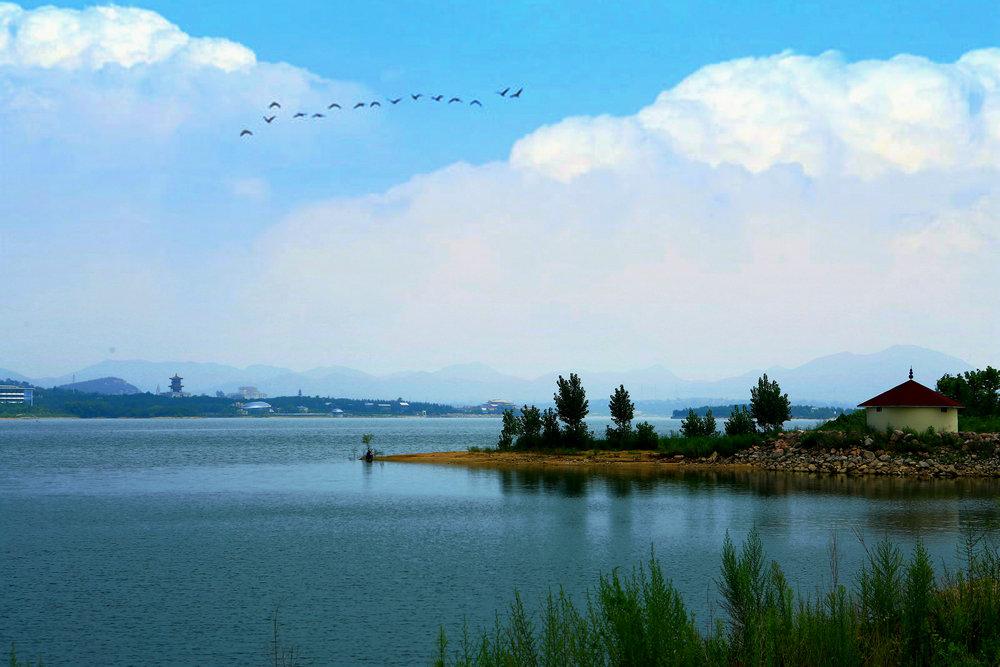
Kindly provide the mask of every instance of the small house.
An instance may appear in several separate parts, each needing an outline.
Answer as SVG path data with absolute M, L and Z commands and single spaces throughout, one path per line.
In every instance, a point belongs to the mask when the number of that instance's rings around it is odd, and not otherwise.
M 866 409 L 866 419 L 868 427 L 882 431 L 889 429 L 911 429 L 917 432 L 922 432 L 932 427 L 936 432 L 958 432 L 958 410 L 963 407 L 959 402 L 913 380 L 912 368 L 907 381 L 862 403 L 857 407 Z

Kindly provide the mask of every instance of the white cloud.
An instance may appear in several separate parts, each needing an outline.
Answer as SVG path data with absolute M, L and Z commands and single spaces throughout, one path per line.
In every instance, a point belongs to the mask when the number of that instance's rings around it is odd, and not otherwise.
M 139 65 L 150 65 L 173 59 L 199 66 L 214 67 L 227 72 L 251 66 L 256 62 L 253 52 L 241 45 L 224 39 L 212 38 L 193 38 L 155 12 L 134 7 L 100 6 L 77 10 L 49 6 L 27 11 L 12 3 L 0 3 L 0 65 L 27 67 L 97 70 L 113 64 L 127 68 Z
M 849 64 L 836 54 L 751 58 L 704 67 L 630 117 L 574 117 L 532 132 L 512 146 L 509 160 L 481 165 L 455 164 L 376 194 L 321 200 L 295 207 L 280 187 L 285 165 L 300 166 L 314 152 L 356 161 L 364 158 L 335 142 L 362 125 L 274 125 L 263 142 L 241 143 L 235 132 L 276 96 L 291 110 L 362 92 L 360 85 L 329 81 L 290 65 L 257 62 L 243 46 L 221 39 L 191 37 L 153 12 L 120 8 L 26 10 L 0 4 L 0 159 L 0 181 L 12 185 L 0 204 L 6 266 L 37 277 L 0 304 L 0 317 L 35 333 L 13 339 L 8 354 L 46 360 L 49 350 L 104 349 L 113 344 L 126 356 L 180 357 L 307 366 L 342 362 L 372 368 L 432 367 L 472 359 L 523 372 L 594 366 L 618 368 L 656 362 L 700 374 L 803 359 L 815 354 L 914 342 L 981 359 L 995 352 L 1000 292 L 982 288 L 1000 279 L 1000 49 L 975 51 L 948 65 L 908 56 Z M 276 210 L 266 234 L 242 219 Z M 111 338 L 114 331 L 129 331 L 128 343 Z M 322 169 L 311 192 L 323 188 Z
M 786 53 L 764 58 L 747 58 L 704 67 L 660 95 L 654 103 L 628 118 L 570 119 L 527 136 L 515 145 L 511 157 L 514 163 L 564 181 L 594 169 L 631 165 L 645 158 L 642 147 L 660 143 L 681 157 L 714 165 L 735 164 L 757 173 L 780 164 L 797 164 L 809 175 L 845 175 L 871 178 L 894 170 L 909 173 L 929 169 L 949 169 L 1000 165 L 1000 49 L 985 49 L 968 53 L 953 64 L 939 64 L 920 57 L 902 55 L 886 61 L 847 62 L 833 52 L 814 57 Z

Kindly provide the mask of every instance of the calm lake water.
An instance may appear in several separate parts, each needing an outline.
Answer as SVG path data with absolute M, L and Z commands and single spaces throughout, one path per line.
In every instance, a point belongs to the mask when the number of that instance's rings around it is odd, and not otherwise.
M 837 534 L 843 576 L 852 575 L 864 552 L 854 530 L 872 542 L 886 534 L 906 545 L 921 536 L 938 562 L 955 563 L 959 543 L 969 534 L 993 536 L 999 513 L 996 482 L 883 480 L 758 473 L 599 474 L 568 471 L 497 471 L 392 463 L 368 465 L 352 460 L 366 431 L 385 452 L 454 450 L 494 444 L 500 423 L 491 419 L 284 419 L 0 421 L 0 648 L 16 640 L 22 657 L 41 655 L 49 665 L 111 664 L 265 664 L 272 613 L 277 607 L 285 639 L 315 664 L 426 664 L 434 654 L 437 628 L 442 622 L 456 640 L 464 618 L 473 629 L 491 621 L 518 588 L 532 607 L 550 586 L 561 584 L 578 595 L 612 567 L 631 567 L 654 551 L 701 620 L 719 613 L 714 586 L 725 532 L 740 540 L 756 525 L 771 557 L 780 561 L 792 581 L 813 590 L 829 581 L 828 546 Z M 678 427 L 675 420 L 659 420 L 658 431 Z

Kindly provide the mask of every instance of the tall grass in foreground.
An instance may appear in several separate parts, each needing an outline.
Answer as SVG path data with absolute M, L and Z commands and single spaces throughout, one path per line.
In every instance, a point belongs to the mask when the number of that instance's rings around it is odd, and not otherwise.
M 727 619 L 702 630 L 655 558 L 626 575 L 602 576 L 581 607 L 562 591 L 550 593 L 539 614 L 528 613 L 518 593 L 504 616 L 498 616 L 494 627 L 472 638 L 467 629 L 455 648 L 440 628 L 436 665 L 901 665 L 1000 665 L 1000 558 L 995 548 L 966 544 L 964 570 L 936 575 L 924 547 L 918 543 L 908 559 L 887 538 L 868 551 L 867 561 L 850 587 L 838 583 L 836 545 L 831 548 L 832 583 L 827 591 L 805 596 L 793 592 L 776 562 L 767 562 L 759 536 L 753 532 L 739 550 L 726 538 L 719 587 Z

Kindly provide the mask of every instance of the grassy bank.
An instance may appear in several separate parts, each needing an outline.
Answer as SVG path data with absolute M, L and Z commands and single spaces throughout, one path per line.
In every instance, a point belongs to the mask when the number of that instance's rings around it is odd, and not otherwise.
M 759 537 L 752 533 L 739 550 L 727 539 L 723 547 L 719 600 L 728 620 L 710 625 L 698 622 L 655 559 L 625 576 L 615 572 L 600 579 L 583 602 L 573 600 L 561 590 L 550 594 L 537 614 L 529 612 L 518 593 L 505 613 L 498 615 L 494 628 L 452 641 L 440 629 L 437 665 L 863 665 L 1000 664 L 1000 557 L 995 549 L 967 544 L 963 569 L 953 572 L 936 573 L 924 548 L 918 544 L 908 559 L 886 539 L 869 551 L 867 562 L 848 585 L 838 582 L 835 543 L 831 551 L 832 583 L 827 590 L 803 595 L 792 590 L 777 563 L 767 561 Z

